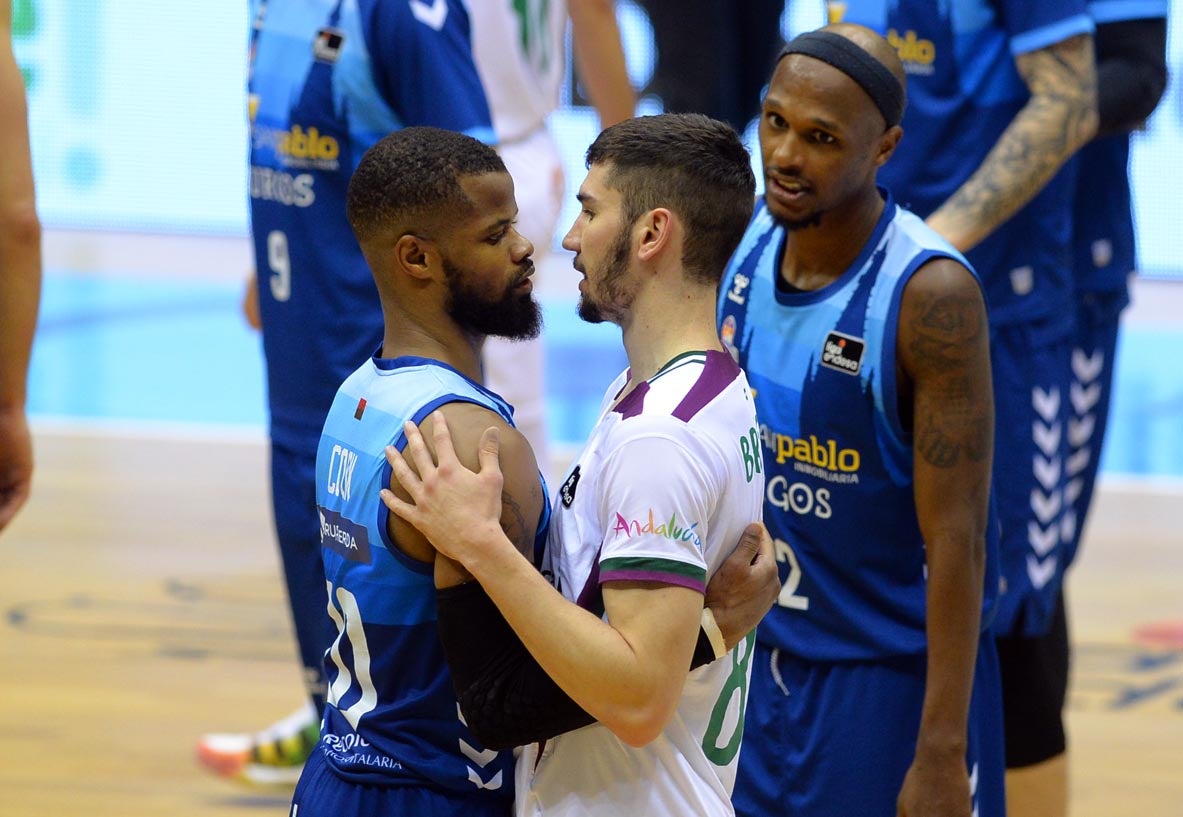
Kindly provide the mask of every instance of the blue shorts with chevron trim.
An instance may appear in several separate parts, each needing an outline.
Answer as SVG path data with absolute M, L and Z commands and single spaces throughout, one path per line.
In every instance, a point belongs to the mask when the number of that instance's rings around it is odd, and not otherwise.
M 1001 523 L 1000 564 L 1003 585 L 996 604 L 994 633 L 1035 636 L 1048 632 L 1064 572 L 1069 562 L 1069 543 L 1075 542 L 1077 519 L 1066 494 L 1071 412 L 1071 337 L 1050 327 L 1026 323 L 993 328 L 991 354 L 995 399 L 994 495 Z
M 454 793 L 447 793 L 425 786 L 387 786 L 363 784 L 345 780 L 334 773 L 324 757 L 319 744 L 306 763 L 293 796 L 289 817 L 389 817 L 393 815 L 414 815 L 418 817 L 509 817 L 512 812 L 512 801 L 508 798 L 492 798 L 485 796 L 461 796 Z

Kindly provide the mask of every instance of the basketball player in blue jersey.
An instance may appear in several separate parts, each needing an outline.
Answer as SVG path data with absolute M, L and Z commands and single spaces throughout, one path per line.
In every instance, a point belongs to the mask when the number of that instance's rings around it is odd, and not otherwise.
M 257 284 L 249 290 L 257 299 L 267 373 L 273 512 L 293 625 L 311 704 L 258 736 L 242 734 L 206 735 L 198 745 L 199 758 L 211 769 L 255 783 L 294 783 L 301 763 L 316 740 L 326 690 L 321 659 L 337 632 L 323 605 L 324 581 L 313 484 L 317 442 L 337 385 L 373 352 L 382 337 L 382 316 L 373 280 L 344 214 L 348 181 L 365 151 L 385 135 L 408 125 L 427 125 L 462 132 L 489 143 L 495 139 L 485 95 L 471 54 L 469 18 L 461 0 L 307 0 L 253 0 L 249 58 L 250 210 Z
M 1093 494 L 1106 428 L 1120 314 L 1129 301 L 1128 278 L 1136 268 L 1134 231 L 1128 174 L 1129 132 L 1139 127 L 1153 111 L 1166 86 L 1166 0 L 1108 0 L 1088 4 L 1097 27 L 1095 35 L 1099 119 L 1098 136 L 1076 155 L 1076 187 L 1073 199 L 1073 274 L 1076 314 L 1071 356 L 1071 379 L 1066 401 L 1070 415 L 1064 430 L 1069 451 L 1064 463 L 1064 508 L 1061 526 L 1066 567 L 1075 558 Z M 1002 665 L 1028 667 L 1027 673 L 1008 675 L 1003 697 L 1007 702 L 1008 807 L 1011 817 L 1064 817 L 1068 812 L 1068 752 L 1063 716 L 1069 667 L 1070 644 L 1063 587 L 1048 632 L 1043 636 L 999 640 Z M 1032 696 L 1027 689 L 1034 683 L 1049 694 Z
M 436 466 L 414 424 L 407 424 L 408 449 L 421 481 L 393 448 L 387 450 L 394 474 L 415 500 L 412 504 L 384 491 L 386 505 L 424 530 L 440 551 L 459 559 L 477 580 L 456 590 L 486 600 L 486 616 L 469 615 L 464 630 L 444 622 L 457 595 L 440 593 L 440 623 L 456 678 L 465 686 L 479 674 L 495 676 L 473 701 L 466 689 L 460 699 L 469 723 L 490 721 L 504 700 L 517 710 L 522 676 L 501 668 L 519 657 L 486 646 L 498 610 L 553 683 L 598 721 L 524 747 L 517 763 L 516 815 L 727 815 L 743 730 L 752 638 L 745 638 L 724 658 L 684 674 L 694 651 L 707 580 L 722 567 L 736 539 L 760 514 L 764 480 L 753 401 L 744 375 L 719 341 L 713 317 L 719 277 L 745 227 L 754 189 L 749 156 L 731 127 L 697 114 L 634 118 L 605 130 L 588 149 L 588 174 L 577 195 L 583 209 L 564 241 L 581 273 L 579 313 L 585 320 L 620 324 L 630 367 L 607 389 L 597 424 L 556 496 L 540 574 L 496 524 L 503 489 L 496 441 L 489 435 L 482 442 L 480 473 L 457 461 L 442 419 L 434 432 Z M 763 554 L 768 568 L 773 561 L 770 540 Z
M 486 750 L 463 725 L 440 646 L 434 600 L 434 582 L 455 572 L 413 528 L 385 511 L 378 494 L 390 481 L 384 455 L 386 444 L 402 445 L 403 421 L 432 425 L 428 415 L 437 408 L 474 450 L 485 426 L 497 426 L 506 444 L 506 485 L 502 525 L 515 544 L 530 553 L 549 516 L 546 492 L 530 447 L 513 425 L 510 406 L 480 385 L 480 349 L 486 335 L 529 338 L 540 331 L 540 308 L 532 296 L 533 246 L 512 226 L 517 214 L 512 182 L 495 150 L 461 134 L 433 128 L 405 128 L 385 138 L 366 154 L 350 183 L 346 213 L 375 280 L 386 323 L 381 348 L 340 386 L 329 411 L 317 451 L 315 487 L 330 616 L 337 624 L 337 636 L 323 658 L 329 685 L 320 745 L 310 755 L 293 798 L 293 815 L 473 815 L 505 813 L 512 799 L 512 755 Z
M 1076 168 L 1064 165 L 1094 134 L 1097 122 L 1093 30 L 1085 0 L 843 0 L 830 0 L 831 20 L 865 25 L 888 37 L 909 74 L 909 107 L 902 124 L 908 136 L 880 177 L 893 194 L 966 256 L 986 285 L 995 399 L 994 493 L 1002 524 L 1000 564 L 1004 584 L 993 627 L 999 637 L 1007 726 L 1008 766 L 1018 762 L 1014 747 L 1026 746 L 1024 763 L 1052 758 L 1064 750 L 1044 726 L 1020 714 L 1035 708 L 1058 720 L 1067 677 L 1049 675 L 1048 662 L 1033 655 L 1034 643 L 1052 627 L 1074 527 L 1066 494 L 1074 292 L 1072 261 L 1072 200 Z
M 833 26 L 795 38 L 783 51 L 764 98 L 759 130 L 766 192 L 724 276 L 718 312 L 723 340 L 733 348 L 755 394 L 766 473 L 765 523 L 774 537 L 783 585 L 777 603 L 758 628 L 745 737 L 734 798 L 738 815 L 996 817 L 1004 814 L 1001 712 L 997 656 L 987 627 L 997 585 L 997 520 L 989 503 L 993 416 L 987 322 L 982 285 L 963 256 L 876 184 L 877 173 L 898 150 L 905 99 L 903 66 L 886 40 L 860 26 Z

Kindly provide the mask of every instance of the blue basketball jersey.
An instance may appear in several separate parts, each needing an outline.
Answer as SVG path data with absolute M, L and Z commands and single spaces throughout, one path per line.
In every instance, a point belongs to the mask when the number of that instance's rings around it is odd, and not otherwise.
M 776 606 L 758 627 L 761 642 L 814 661 L 858 660 L 925 651 L 925 553 L 913 497 L 911 436 L 903 427 L 897 406 L 896 342 L 899 305 L 904 286 L 918 268 L 934 258 L 949 257 L 969 266 L 948 244 L 888 196 L 883 214 L 858 259 L 834 283 L 814 292 L 784 292 L 777 288 L 785 234 L 760 201 L 747 231 L 725 272 L 719 311 L 723 341 L 736 352 L 755 396 L 766 470 L 765 522 L 775 540 L 783 587 Z M 997 522 L 992 513 L 988 542 L 986 608 L 990 607 L 997 584 Z
M 975 172 L 1006 127 L 1029 99 L 1029 93 L 1015 66 L 1015 57 L 1094 30 L 1081 0 L 828 0 L 831 22 L 856 22 L 883 34 L 896 49 L 907 72 L 907 107 L 903 119 L 904 139 L 877 177 L 905 207 L 926 219 Z M 1034 199 L 967 255 L 983 279 L 992 325 L 1069 314 L 1072 301 L 1071 251 L 1071 205 L 1073 167 L 1062 169 Z M 1062 321 L 1066 333 L 1071 322 Z
M 463 724 L 437 631 L 433 566 L 408 558 L 388 539 L 388 512 L 378 495 L 392 475 L 383 450 L 389 443 L 401 450 L 406 442 L 401 426 L 407 419 L 418 423 L 440 405 L 458 401 L 479 404 L 512 423 L 512 409 L 500 398 L 439 361 L 413 357 L 390 359 L 371 358 L 342 384 L 331 406 L 317 453 L 316 488 L 328 598 L 328 614 L 337 624 L 338 636 L 324 657 L 329 686 L 320 749 L 337 776 L 360 783 L 424 786 L 465 796 L 482 792 L 493 798 L 513 798 L 512 753 L 486 751 Z M 541 550 L 550 508 L 540 518 L 537 546 Z
M 1130 141 L 1128 133 L 1118 133 L 1092 141 L 1079 152 L 1075 159 L 1079 168 L 1074 203 L 1074 267 L 1077 289 L 1086 292 L 1122 291 L 1126 288 L 1128 275 L 1136 269 L 1136 244 L 1128 172 Z M 1088 10 L 1097 25 L 1143 19 L 1166 18 L 1167 0 L 1100 0 L 1088 3 Z
M 345 204 L 349 178 L 366 150 L 388 133 L 410 125 L 429 125 L 464 132 L 489 143 L 494 140 L 489 111 L 471 55 L 467 14 L 461 0 L 254 0 L 249 70 L 250 180 L 251 218 L 268 375 L 272 437 L 296 446 L 318 435 L 337 386 L 381 343 L 383 322 L 376 287 L 346 219 Z

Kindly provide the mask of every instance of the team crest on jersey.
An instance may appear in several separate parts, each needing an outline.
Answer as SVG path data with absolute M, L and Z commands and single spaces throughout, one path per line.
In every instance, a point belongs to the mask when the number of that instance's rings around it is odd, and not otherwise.
M 338 60 L 345 37 L 344 32 L 338 29 L 330 27 L 326 27 L 319 30 L 313 44 L 313 55 L 316 60 L 328 63 L 334 63 Z
M 865 341 L 833 330 L 827 335 L 823 349 L 821 364 L 827 367 L 847 374 L 856 375 L 860 372 L 865 348 Z
M 576 487 L 580 478 L 580 466 L 577 465 L 570 475 L 560 488 L 560 498 L 564 507 L 570 507 L 575 499 Z

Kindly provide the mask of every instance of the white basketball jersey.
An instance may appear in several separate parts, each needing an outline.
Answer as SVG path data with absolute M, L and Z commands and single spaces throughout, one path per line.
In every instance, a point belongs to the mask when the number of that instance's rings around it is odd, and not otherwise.
M 474 57 L 485 89 L 498 139 L 503 144 L 520 140 L 545 125 L 546 118 L 559 105 L 559 94 L 566 67 L 565 38 L 568 14 L 566 0 L 467 0 L 471 22 Z
M 601 588 L 604 582 L 636 580 L 690 587 L 702 592 L 708 579 L 732 551 L 747 523 L 760 519 L 764 482 L 754 404 L 745 376 L 726 352 L 714 351 L 682 354 L 614 405 L 615 398 L 628 381 L 627 372 L 615 381 L 607 394 L 599 421 L 556 495 L 542 570 L 569 600 L 604 616 Z M 675 715 L 660 736 L 644 748 L 628 747 L 603 725 L 595 724 L 523 749 L 517 765 L 516 813 L 530 815 L 729 815 L 747 694 L 751 637 L 726 656 L 689 674 Z

